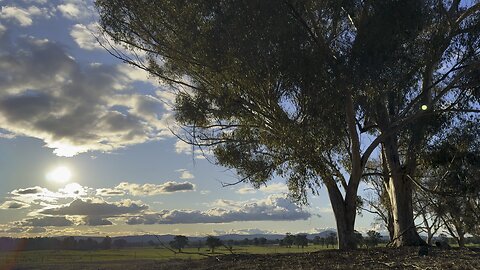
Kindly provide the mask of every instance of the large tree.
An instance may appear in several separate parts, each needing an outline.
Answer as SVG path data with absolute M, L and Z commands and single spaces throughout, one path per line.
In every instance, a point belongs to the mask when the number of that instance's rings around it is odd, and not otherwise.
M 336 218 L 339 249 L 355 248 L 354 226 L 356 214 L 358 187 L 371 154 L 383 143 L 391 176 L 387 185 L 393 213 L 396 245 L 414 245 L 423 243 L 414 228 L 412 202 L 412 182 L 407 176 L 415 171 L 417 154 L 416 149 L 430 132 L 430 121 L 452 111 L 476 111 L 472 106 L 473 95 L 478 99 L 478 80 L 479 4 L 474 1 L 464 5 L 457 1 L 393 1 L 350 1 L 244 0 L 240 1 L 96 0 L 103 30 L 116 42 L 132 50 L 146 52 L 146 57 L 130 57 L 117 50 L 112 53 L 177 87 L 176 118 L 184 125 L 189 143 L 211 147 L 219 164 L 236 169 L 242 180 L 258 187 L 275 175 L 286 177 L 291 196 L 304 202 L 308 190 L 315 192 L 322 183 L 326 186 Z M 400 140 L 409 141 L 408 155 L 399 155 Z

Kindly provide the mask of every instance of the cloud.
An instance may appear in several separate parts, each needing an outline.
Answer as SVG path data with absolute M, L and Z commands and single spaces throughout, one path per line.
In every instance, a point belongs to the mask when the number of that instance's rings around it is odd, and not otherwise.
M 29 229 L 25 232 L 30 233 L 36 234 L 39 233 L 45 233 L 47 230 L 45 228 L 41 227 L 34 227 Z
M 240 221 L 264 221 L 271 220 L 275 221 L 296 220 L 305 220 L 311 217 L 310 213 L 302 209 L 297 205 L 293 203 L 285 197 L 272 195 L 265 199 L 254 201 L 236 203 L 234 209 L 216 208 L 212 208 L 206 211 L 192 210 L 164 210 L 157 213 L 149 213 L 142 216 L 138 216 L 129 218 L 126 223 L 130 225 L 139 224 L 181 224 L 204 223 L 226 223 Z
M 79 216 L 116 216 L 126 214 L 131 214 L 138 213 L 149 208 L 147 205 L 141 204 L 127 200 L 120 202 L 115 203 L 101 202 L 96 202 L 89 200 L 76 199 L 72 202 L 68 204 L 57 207 L 52 208 L 48 208 L 38 211 L 39 214 L 47 215 L 62 216 L 66 215 Z
M 2 6 L 0 13 L 0 18 L 16 22 L 22 27 L 31 26 L 33 23 L 33 17 L 42 16 L 46 18 L 51 18 L 51 12 L 46 8 L 39 8 L 35 6 L 31 6 L 27 8 L 23 8 L 15 6 Z
M 205 151 L 203 151 L 197 147 L 195 147 L 181 140 L 177 140 L 175 144 L 175 151 L 177 154 L 181 154 L 192 155 L 193 152 L 195 158 L 198 159 L 205 159 L 205 155 L 208 154 L 212 154 L 206 149 L 202 149 Z
M 177 192 L 195 191 L 195 185 L 186 181 L 181 183 L 170 181 L 159 185 L 155 184 L 151 184 L 147 183 L 142 185 L 128 182 L 123 182 L 118 185 L 112 189 L 97 189 L 97 195 L 104 196 L 114 196 L 123 194 L 127 193 L 136 196 L 152 196 L 161 194 L 165 194 Z
M 26 203 L 18 201 L 7 201 L 0 205 L 0 209 L 20 209 L 29 207 L 30 205 Z
M 0 18 L 14 20 L 22 26 L 28 26 L 32 25 L 33 21 L 30 14 L 27 10 L 18 7 L 10 6 L 3 6 L 0 13 Z
M 75 224 L 74 223 L 64 217 L 52 217 L 47 216 L 43 217 L 26 219 L 24 220 L 19 222 L 19 225 L 23 226 L 42 227 L 52 226 L 59 227 L 71 226 Z
M 236 191 L 235 192 L 239 194 L 251 194 L 256 193 L 256 191 L 253 187 L 249 187 L 248 186 L 241 188 Z
M 32 187 L 23 189 L 17 189 L 12 191 L 11 194 L 19 196 L 24 195 L 34 194 L 38 194 L 43 192 L 47 189 L 38 186 L 34 186 L 36 187 Z
M 113 223 L 107 219 L 102 218 L 97 216 L 90 216 L 84 218 L 85 225 L 90 226 L 100 226 L 113 225 Z
M 36 202 L 48 202 L 50 203 L 58 201 L 59 199 L 76 198 L 88 196 L 92 191 L 90 188 L 82 186 L 77 183 L 68 183 L 64 188 L 59 188 L 57 192 L 38 186 L 25 188 L 16 189 L 10 192 L 11 198 L 18 202 L 22 203 L 29 204 Z
M 94 35 L 96 25 L 93 23 L 87 26 L 82 24 L 75 24 L 72 28 L 70 34 L 73 39 L 80 48 L 87 50 L 103 49 L 99 42 L 95 36 L 95 33 Z
M 71 2 L 63 4 L 57 6 L 57 8 L 63 16 L 69 19 L 75 20 L 82 19 L 89 17 L 92 12 L 92 8 L 85 5 L 85 3 L 82 4 L 82 0 L 77 2 Z
M 94 64 L 87 66 L 80 65 L 64 51 L 64 47 L 48 40 L 42 40 L 29 37 L 20 37 L 15 43 L 9 42 L 0 43 L 0 97 L 0 126 L 6 131 L 17 136 L 26 136 L 40 139 L 59 156 L 73 156 L 80 153 L 91 151 L 110 152 L 131 145 L 160 139 L 170 135 L 165 122 L 171 115 L 165 112 L 161 101 L 151 96 L 134 95 L 128 93 L 134 90 L 133 84 L 137 78 L 125 76 L 118 66 Z
M 194 177 L 194 175 L 192 173 L 185 169 L 178 169 L 180 170 L 175 170 L 180 173 L 180 177 L 178 178 L 183 179 L 193 179 Z
M 257 192 L 257 190 L 266 194 L 271 194 L 286 193 L 288 192 L 288 188 L 285 184 L 281 183 L 272 183 L 265 186 L 261 186 L 258 190 L 250 186 L 245 186 L 241 188 L 236 191 L 235 192 L 239 194 L 252 194 Z
M 107 188 L 103 188 L 101 189 L 97 189 L 96 191 L 96 195 L 101 196 L 107 197 L 116 196 L 122 196 L 126 195 L 126 192 L 123 190 L 119 190 Z

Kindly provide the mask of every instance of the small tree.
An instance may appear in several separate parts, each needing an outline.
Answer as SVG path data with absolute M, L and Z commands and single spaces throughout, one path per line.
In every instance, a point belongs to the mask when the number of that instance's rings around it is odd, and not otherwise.
M 321 239 L 321 237 L 317 235 L 318 236 L 315 236 L 312 242 L 312 243 L 316 245 L 320 245 Z
M 188 237 L 181 235 L 177 235 L 173 238 L 175 239 L 169 243 L 172 248 L 178 249 L 178 252 L 181 252 L 181 249 L 185 247 L 188 243 Z
M 306 246 L 308 246 L 308 242 L 307 235 L 305 234 L 296 234 L 294 240 L 294 244 L 297 245 L 298 249 L 300 247 L 302 247 L 302 249 Z
M 337 241 L 337 234 L 334 232 L 333 232 L 329 233 L 329 234 L 325 240 L 326 245 L 328 249 L 329 245 L 330 245 L 334 246 Z
M 373 230 L 371 230 L 367 232 L 367 237 L 365 242 L 366 242 L 367 247 L 376 247 L 379 243 L 381 239 L 381 237 L 380 233 Z
M 112 244 L 112 239 L 108 236 L 106 236 L 101 243 L 101 248 L 104 249 L 110 249 Z
M 283 245 L 287 247 L 288 248 L 289 248 L 293 245 L 295 240 L 295 236 L 294 236 L 290 233 L 286 233 L 286 235 L 284 239 L 283 240 Z
M 120 249 L 125 247 L 127 245 L 127 241 L 124 239 L 116 239 L 113 241 L 113 245 L 117 248 Z
M 354 236 L 355 234 L 355 239 L 358 247 L 362 247 L 360 246 L 364 245 L 364 238 L 362 234 L 360 232 L 356 231 L 355 230 Z
M 214 253 L 215 248 L 223 245 L 222 241 L 218 238 L 212 236 L 208 236 L 206 240 L 206 244 L 210 249 L 212 254 L 213 253 Z

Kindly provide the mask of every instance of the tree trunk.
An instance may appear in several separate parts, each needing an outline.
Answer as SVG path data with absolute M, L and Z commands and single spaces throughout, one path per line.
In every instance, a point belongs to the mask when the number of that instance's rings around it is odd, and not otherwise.
M 354 231 L 354 227 L 356 215 L 356 193 L 354 194 L 347 193 L 344 201 L 343 197 L 335 183 L 329 180 L 326 184 L 333 210 L 336 221 L 337 233 L 338 249 L 343 250 L 351 250 L 357 248 L 355 238 Z
M 412 198 L 413 184 L 410 178 L 408 178 L 406 170 L 401 167 L 400 162 L 400 158 L 398 152 L 398 146 L 396 143 L 396 139 L 393 135 L 386 139 L 384 144 L 385 148 L 385 152 L 389 166 L 391 174 L 387 188 L 391 204 L 394 224 L 394 232 L 393 245 L 397 247 L 404 246 L 417 246 L 427 244 L 420 237 L 416 230 L 414 222 L 413 207 Z
M 465 247 L 465 232 L 462 226 L 460 225 L 461 226 L 456 226 L 457 233 L 458 237 L 457 238 L 457 242 L 460 248 Z

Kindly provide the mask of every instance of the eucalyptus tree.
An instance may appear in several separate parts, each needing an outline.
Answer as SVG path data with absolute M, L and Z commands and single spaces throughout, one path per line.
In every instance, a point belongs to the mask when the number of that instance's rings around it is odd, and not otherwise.
M 412 204 L 412 182 L 407 176 L 414 172 L 417 158 L 416 149 L 430 132 L 430 120 L 448 112 L 473 111 L 471 100 L 478 97 L 478 62 L 479 4 L 475 1 L 464 4 L 459 1 L 368 1 L 352 0 L 348 1 L 246 0 L 238 1 L 96 0 L 103 31 L 116 42 L 135 52 L 142 51 L 146 56 L 136 54 L 132 57 L 119 50 L 110 50 L 118 57 L 149 72 L 161 80 L 176 87 L 176 118 L 184 127 L 186 139 L 194 145 L 212 148 L 218 164 L 236 169 L 243 182 L 249 182 L 258 187 L 277 174 L 286 177 L 291 197 L 305 203 L 308 191 L 316 192 L 322 184 L 327 188 L 337 223 L 339 249 L 355 248 L 354 224 L 356 215 L 358 187 L 371 154 L 383 143 L 391 175 L 387 184 L 394 220 L 395 245 L 421 245 L 421 240 L 414 228 Z M 410 141 L 409 154 L 402 158 L 399 149 L 400 139 Z
M 425 199 L 430 206 L 430 211 L 438 218 L 445 229 L 457 242 L 460 247 L 465 246 L 465 236 L 467 233 L 474 234 L 478 233 L 480 220 L 480 124 L 476 121 L 468 121 L 463 127 L 454 127 L 437 138 L 434 144 L 429 147 L 428 156 L 424 161 L 424 166 L 430 169 L 424 180 L 423 191 L 425 195 Z

